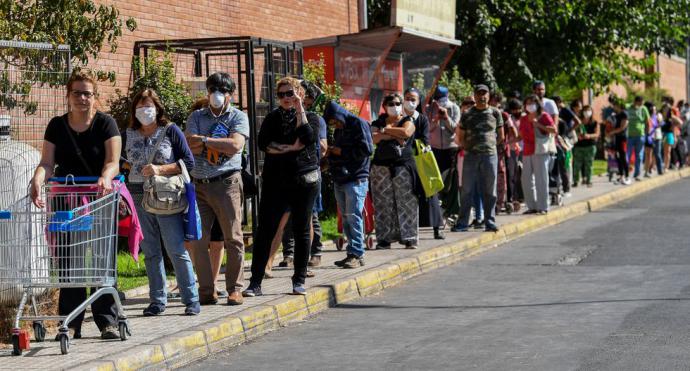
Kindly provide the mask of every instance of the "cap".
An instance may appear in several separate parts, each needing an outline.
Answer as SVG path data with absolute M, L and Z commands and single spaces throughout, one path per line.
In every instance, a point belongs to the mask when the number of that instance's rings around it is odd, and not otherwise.
M 483 84 L 477 84 L 479 85 L 475 85 L 474 90 L 475 93 L 482 91 L 490 92 L 490 90 L 487 85 Z
M 439 85 L 436 89 L 434 96 L 434 98 L 438 99 L 439 98 L 446 97 L 449 95 L 449 91 L 447 87 Z

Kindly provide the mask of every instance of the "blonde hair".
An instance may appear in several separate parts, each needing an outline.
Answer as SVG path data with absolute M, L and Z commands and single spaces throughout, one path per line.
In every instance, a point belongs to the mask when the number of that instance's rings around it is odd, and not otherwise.
M 97 79 L 95 75 L 89 70 L 85 69 L 78 69 L 73 71 L 66 85 L 67 95 L 72 91 L 72 86 L 74 82 L 79 82 L 79 81 L 92 83 L 93 88 L 93 92 L 96 97 L 98 94 L 98 88 Z
M 302 89 L 299 80 L 293 77 L 283 77 L 277 82 L 276 87 L 276 91 L 280 89 L 280 88 L 284 86 L 288 86 L 292 87 L 295 93 L 296 94 L 300 93 Z

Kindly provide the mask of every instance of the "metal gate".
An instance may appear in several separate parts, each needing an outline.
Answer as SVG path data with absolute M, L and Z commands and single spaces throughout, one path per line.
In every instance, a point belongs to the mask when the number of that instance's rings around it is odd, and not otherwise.
M 274 91 L 276 82 L 280 77 L 291 76 L 301 78 L 303 74 L 303 57 L 301 44 L 281 42 L 252 37 L 218 38 L 146 41 L 135 42 L 134 56 L 141 58 L 143 69 L 150 50 L 167 52 L 171 55 L 175 68 L 177 78 L 187 84 L 193 97 L 206 94 L 205 83 L 206 77 L 215 72 L 225 72 L 231 75 L 238 87 L 233 97 L 233 105 L 248 114 L 250 125 L 250 137 L 248 143 L 249 166 L 255 182 L 261 187 L 259 175 L 263 166 L 263 155 L 257 148 L 256 140 L 262 120 L 269 112 L 278 106 Z M 252 234 L 256 232 L 258 205 L 258 197 L 251 197 L 251 202 L 245 203 L 244 224 L 251 224 Z M 246 219 L 251 214 L 251 220 Z

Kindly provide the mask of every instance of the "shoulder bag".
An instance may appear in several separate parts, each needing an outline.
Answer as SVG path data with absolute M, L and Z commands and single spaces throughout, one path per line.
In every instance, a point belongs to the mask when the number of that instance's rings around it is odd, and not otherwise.
M 147 178 L 143 185 L 143 189 L 144 193 L 142 203 L 144 210 L 152 214 L 159 215 L 171 215 L 181 213 L 187 209 L 188 203 L 186 195 L 185 180 L 182 174 L 169 176 L 165 175 L 154 175 Z M 153 151 L 148 158 L 148 164 L 152 163 L 159 147 L 166 136 L 168 129 L 172 124 L 167 124 L 157 141 Z M 185 163 L 178 161 L 179 166 L 183 167 Z
M 543 134 L 535 125 L 534 129 L 535 137 L 535 154 L 556 154 L 557 151 L 556 146 L 555 137 L 552 133 Z

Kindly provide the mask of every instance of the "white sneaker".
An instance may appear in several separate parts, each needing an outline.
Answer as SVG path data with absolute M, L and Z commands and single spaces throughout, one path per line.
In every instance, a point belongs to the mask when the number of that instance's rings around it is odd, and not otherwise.
M 569 198 L 572 197 L 572 193 L 570 192 L 566 192 L 564 195 L 565 198 Z
M 625 178 L 622 183 L 624 185 L 629 185 L 631 184 L 631 180 L 629 178 Z

